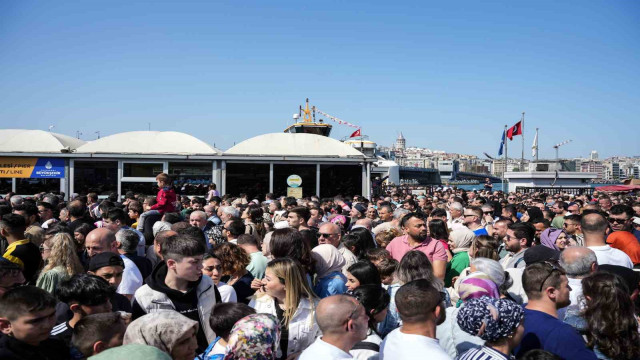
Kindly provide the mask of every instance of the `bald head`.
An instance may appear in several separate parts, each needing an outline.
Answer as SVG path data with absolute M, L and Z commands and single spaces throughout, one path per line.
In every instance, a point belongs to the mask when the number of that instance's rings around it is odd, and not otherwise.
M 608 226 L 607 219 L 602 215 L 598 213 L 589 213 L 591 214 L 584 215 L 581 220 L 581 227 L 584 234 L 604 234 Z
M 85 246 L 88 256 L 91 257 L 97 254 L 104 252 L 112 252 L 117 253 L 117 245 L 116 240 L 115 233 L 106 228 L 98 228 L 93 230 L 87 234 L 85 241 Z
M 370 218 L 364 218 L 356 221 L 355 225 L 360 225 L 366 228 L 370 231 L 371 231 L 373 222 Z
M 356 306 L 359 307 L 352 318 L 356 318 L 358 314 L 364 311 L 363 307 L 359 305 L 358 301 L 354 297 L 343 295 L 334 295 L 322 299 L 319 303 L 316 310 L 316 316 L 317 322 L 323 334 L 344 334 L 347 332 L 344 324 L 348 321 Z
M 566 272 L 568 277 L 579 278 L 587 275 L 596 270 L 597 266 L 597 258 L 594 251 L 586 247 L 575 246 L 566 248 L 561 254 L 559 262 Z

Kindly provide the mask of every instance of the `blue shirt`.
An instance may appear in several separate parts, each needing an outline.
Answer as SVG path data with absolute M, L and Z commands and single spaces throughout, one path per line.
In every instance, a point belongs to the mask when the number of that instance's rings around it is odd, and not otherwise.
M 347 291 L 346 284 L 347 279 L 340 271 L 336 271 L 318 280 L 314 290 L 320 299 L 330 296 L 343 294 Z
M 596 360 L 597 358 L 593 351 L 587 348 L 584 340 L 574 328 L 550 315 L 540 311 L 532 310 L 524 308 L 524 334 L 523 339 L 519 346 L 514 352 L 518 359 L 528 351 L 534 349 L 541 349 L 557 355 L 564 359 L 571 360 Z
M 473 231 L 476 236 L 485 235 L 489 235 L 487 231 L 484 227 L 483 227 L 473 230 Z

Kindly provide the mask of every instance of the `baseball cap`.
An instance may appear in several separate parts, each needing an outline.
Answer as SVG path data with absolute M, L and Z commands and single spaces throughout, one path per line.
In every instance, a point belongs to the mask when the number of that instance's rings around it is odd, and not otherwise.
M 103 267 L 110 266 L 118 266 L 125 267 L 124 262 L 121 257 L 117 254 L 110 252 L 103 252 L 105 253 L 96 254 L 90 259 L 89 268 L 88 270 L 93 272 Z

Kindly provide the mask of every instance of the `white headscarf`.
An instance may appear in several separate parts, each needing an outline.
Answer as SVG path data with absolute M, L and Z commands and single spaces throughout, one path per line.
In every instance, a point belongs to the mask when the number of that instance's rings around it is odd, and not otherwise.
M 454 247 L 452 251 L 454 253 L 464 252 L 468 252 L 471 245 L 473 241 L 476 237 L 473 231 L 472 231 L 467 228 L 459 228 L 452 231 L 450 235 L 450 238 L 453 243 Z
M 311 256 L 315 261 L 315 269 L 318 278 L 322 278 L 334 272 L 340 272 L 342 268 L 345 264 L 345 260 L 336 247 L 330 244 L 322 244 L 313 248 Z

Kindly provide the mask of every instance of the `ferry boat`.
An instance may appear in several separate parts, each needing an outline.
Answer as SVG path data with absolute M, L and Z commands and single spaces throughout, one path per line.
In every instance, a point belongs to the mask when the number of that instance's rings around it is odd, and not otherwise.
M 294 114 L 293 117 L 295 123 L 291 125 L 284 130 L 285 133 L 307 133 L 325 136 L 329 136 L 332 129 L 332 125 L 324 123 L 322 119 L 316 121 L 316 110 L 315 106 L 309 107 L 309 100 L 307 97 L 305 107 L 299 106 L 299 113 Z

